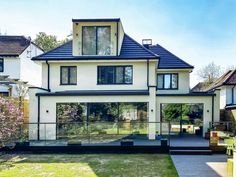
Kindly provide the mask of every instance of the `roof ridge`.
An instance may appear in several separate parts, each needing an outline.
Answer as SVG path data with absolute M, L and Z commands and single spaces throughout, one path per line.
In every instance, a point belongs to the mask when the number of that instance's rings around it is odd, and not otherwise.
M 186 64 L 192 67 L 193 69 L 194 67 L 194 66 L 188 63 L 177 56 L 165 48 L 159 44 L 158 43 L 154 45 L 151 46 L 158 46 L 162 48 L 164 50 L 170 54 L 174 56 L 181 61 Z
M 73 41 L 71 40 L 70 40 L 65 43 L 58 46 L 57 47 L 50 50 L 46 52 L 32 58 L 31 60 L 35 60 L 35 58 L 37 58 L 47 54 L 56 50 L 62 47 L 71 42 Z
M 124 35 L 125 35 L 134 42 L 142 48 L 148 52 L 156 57 L 160 58 L 160 56 L 158 55 L 146 48 L 135 40 L 128 35 L 129 34 L 124 33 Z M 122 42 L 122 44 L 123 44 L 123 43 Z

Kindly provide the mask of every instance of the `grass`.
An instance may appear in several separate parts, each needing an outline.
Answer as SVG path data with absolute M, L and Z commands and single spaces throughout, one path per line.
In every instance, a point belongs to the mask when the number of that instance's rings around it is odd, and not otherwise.
M 12 177 L 16 176 L 33 177 L 81 177 L 127 177 L 154 177 L 176 177 L 178 176 L 175 168 L 169 155 L 165 154 L 89 154 L 77 155 L 61 154 L 57 155 L 53 154 L 43 154 L 38 155 L 24 154 L 17 154 L 11 155 L 8 154 L 0 156 L 0 177 Z

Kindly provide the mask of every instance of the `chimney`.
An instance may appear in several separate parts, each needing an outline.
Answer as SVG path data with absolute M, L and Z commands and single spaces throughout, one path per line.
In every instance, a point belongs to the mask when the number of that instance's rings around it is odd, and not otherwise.
M 152 39 L 144 39 L 142 40 L 142 44 L 145 48 L 149 49 L 149 46 L 152 45 Z

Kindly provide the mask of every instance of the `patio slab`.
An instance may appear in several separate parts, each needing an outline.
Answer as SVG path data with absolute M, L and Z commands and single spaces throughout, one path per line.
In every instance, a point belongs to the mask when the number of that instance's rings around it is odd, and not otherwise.
M 209 140 L 207 140 L 200 136 L 194 135 L 184 135 L 182 136 L 176 135 L 174 136 L 170 136 L 170 146 L 179 147 L 177 146 L 182 147 L 209 147 Z
M 227 156 L 225 155 L 172 155 L 171 157 L 173 161 L 178 173 L 180 177 L 227 177 Z

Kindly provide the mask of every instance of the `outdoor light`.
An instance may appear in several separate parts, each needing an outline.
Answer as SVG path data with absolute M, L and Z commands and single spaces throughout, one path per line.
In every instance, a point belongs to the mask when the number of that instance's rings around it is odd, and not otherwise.
M 49 110 L 46 110 L 46 113 L 49 113 Z

